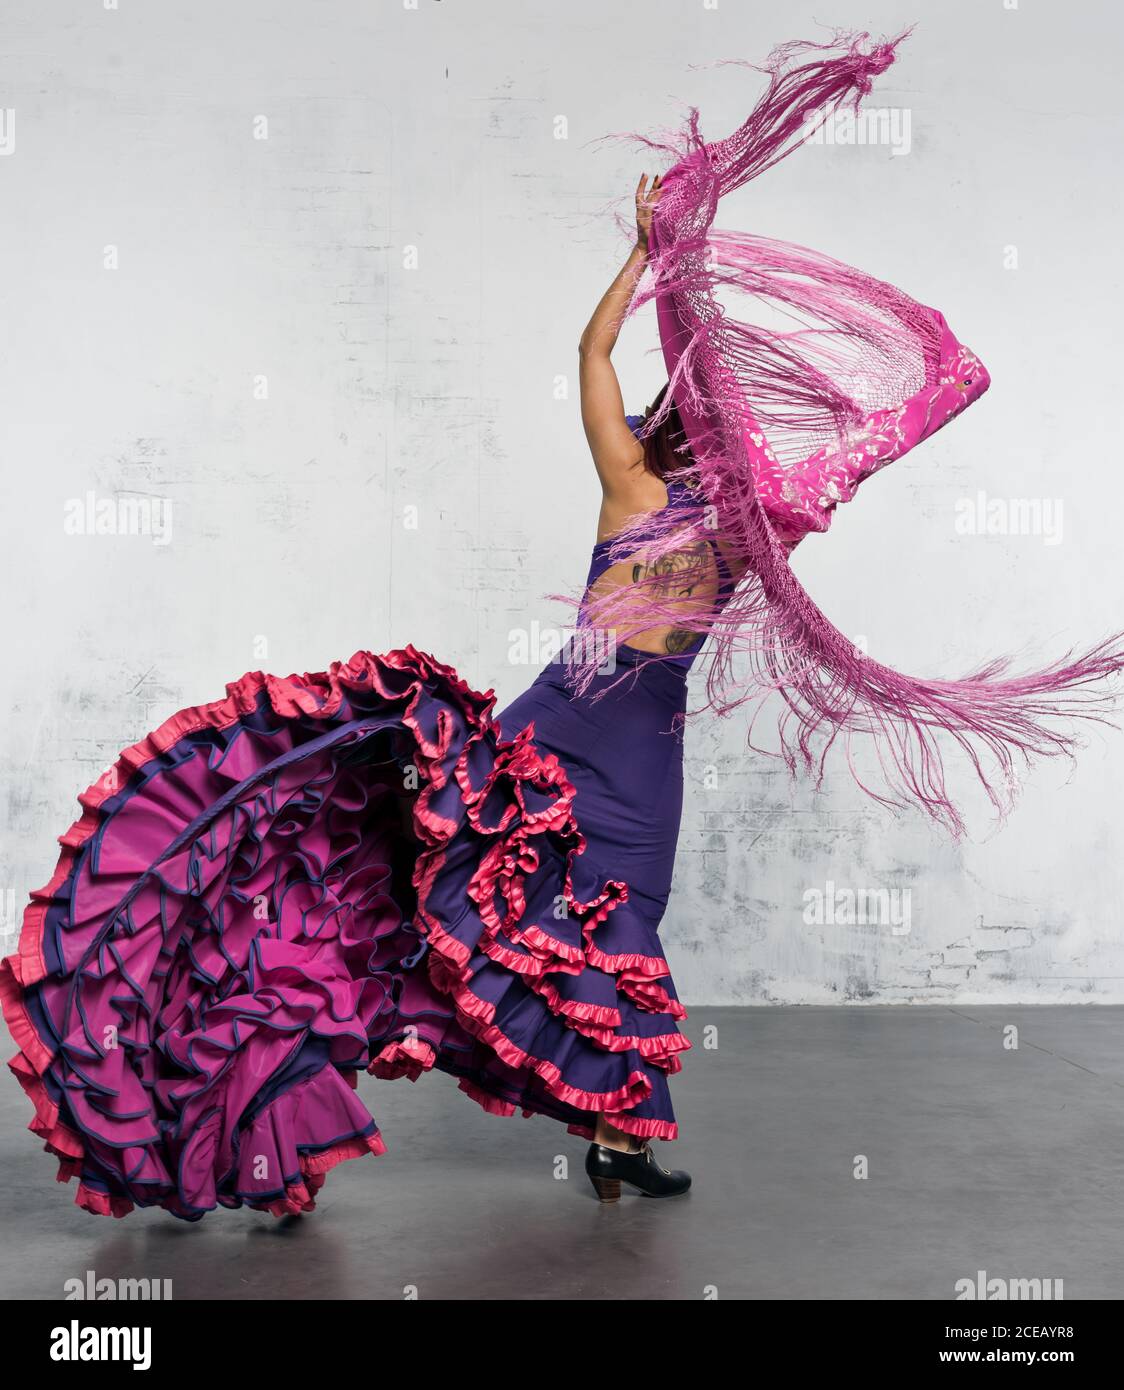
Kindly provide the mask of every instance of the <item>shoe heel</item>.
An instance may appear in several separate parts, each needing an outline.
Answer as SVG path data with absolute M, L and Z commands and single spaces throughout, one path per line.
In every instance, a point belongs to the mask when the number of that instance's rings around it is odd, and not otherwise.
M 621 1193 L 621 1180 L 619 1179 L 591 1176 L 591 1182 L 601 1203 L 614 1203 L 620 1200 Z

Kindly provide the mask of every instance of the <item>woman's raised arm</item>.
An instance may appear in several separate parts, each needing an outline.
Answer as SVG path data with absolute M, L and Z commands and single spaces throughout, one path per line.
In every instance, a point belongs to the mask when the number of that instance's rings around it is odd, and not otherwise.
M 642 474 L 643 450 L 626 422 L 623 398 L 611 357 L 622 322 L 646 265 L 651 218 L 662 188 L 658 175 L 649 189 L 646 175 L 642 175 L 636 190 L 637 240 L 624 264 L 598 304 L 579 341 L 579 377 L 583 426 L 605 496 L 624 500 Z

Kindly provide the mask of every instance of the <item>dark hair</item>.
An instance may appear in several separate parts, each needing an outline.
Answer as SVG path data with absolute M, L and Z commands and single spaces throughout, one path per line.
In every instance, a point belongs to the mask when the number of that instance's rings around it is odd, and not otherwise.
M 678 409 L 673 398 L 668 404 L 667 413 L 657 426 L 641 441 L 644 448 L 644 466 L 647 471 L 661 478 L 671 471 L 689 466 L 692 462 L 689 444 Z M 658 412 L 667 395 L 669 386 L 666 382 L 642 416 L 645 423 Z

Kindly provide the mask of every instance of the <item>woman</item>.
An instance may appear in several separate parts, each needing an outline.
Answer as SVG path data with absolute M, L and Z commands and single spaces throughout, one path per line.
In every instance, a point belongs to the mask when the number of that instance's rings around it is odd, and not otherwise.
M 365 652 L 325 674 L 281 680 L 254 672 L 228 688 L 228 700 L 181 712 L 132 750 L 82 798 L 87 812 L 66 836 L 57 873 L 28 909 L 19 955 L 3 964 L 4 1011 L 21 1050 L 12 1065 L 37 1107 L 32 1127 L 60 1159 L 60 1178 L 78 1178 L 78 1205 L 114 1216 L 153 1202 L 186 1219 L 244 1203 L 280 1214 L 308 1211 L 326 1171 L 338 1161 L 384 1148 L 376 1126 L 353 1092 L 359 1066 L 385 1078 L 445 1069 L 488 1111 L 550 1114 L 592 1140 L 586 1166 L 601 1201 L 617 1200 L 622 1180 L 654 1198 L 686 1192 L 691 1180 L 656 1163 L 648 1139 L 677 1135 L 666 1082 L 688 1044 L 676 1025 L 684 1017 L 656 936 L 669 888 L 683 783 L 677 719 L 692 655 L 671 629 L 650 632 L 616 657 L 636 663 L 631 684 L 606 674 L 596 690 L 576 696 L 557 660 L 499 717 L 450 670 L 411 649 L 377 658 Z M 601 575 L 604 542 L 630 512 L 667 504 L 668 486 L 642 462 L 668 439 L 666 427 L 642 448 L 627 425 L 609 358 L 620 310 L 642 264 L 654 203 L 642 179 L 637 195 L 637 245 L 581 340 L 582 412 L 605 493 L 593 571 L 601 588 L 628 586 L 627 566 Z M 647 651 L 668 655 L 646 667 Z
M 958 829 L 958 814 L 944 786 L 939 734 L 950 736 L 993 790 L 980 750 L 994 754 L 1005 782 L 1014 754 L 1066 752 L 1073 739 L 1047 722 L 1059 713 L 1098 713 L 1097 683 L 1122 665 L 1118 639 L 1031 675 L 1011 677 L 995 662 L 965 681 L 911 679 L 857 652 L 816 607 L 788 567 L 788 554 L 870 475 L 951 420 L 987 387 L 987 374 L 933 309 L 813 251 L 710 229 L 718 199 L 796 148 L 811 119 L 867 92 L 896 49 L 858 37 L 833 46 L 788 45 L 771 59 L 767 92 L 729 140 L 704 145 L 694 113 L 674 168 L 637 192 L 637 243 L 581 339 L 581 414 L 604 493 L 597 539 L 574 640 L 500 716 L 451 669 L 411 647 L 284 679 L 253 671 L 227 687 L 227 699 L 178 712 L 86 791 L 53 877 L 27 907 L 19 952 L 0 967 L 4 1014 L 20 1049 L 11 1065 L 35 1104 L 32 1124 L 87 1211 L 122 1216 L 135 1205 L 160 1205 L 184 1220 L 243 1203 L 278 1214 L 308 1211 L 327 1171 L 342 1160 L 384 1150 L 376 1124 L 354 1092 L 359 1069 L 387 1078 L 443 1069 L 489 1112 L 549 1115 L 591 1141 L 586 1167 L 600 1200 L 615 1201 L 623 1184 L 655 1198 L 685 1193 L 690 1178 L 657 1163 L 649 1143 L 678 1135 L 667 1085 L 689 1043 L 658 933 L 670 886 L 682 795 L 681 728 L 688 670 L 708 638 L 708 703 L 730 710 L 751 696 L 779 696 L 781 751 L 791 764 L 819 765 L 836 739 L 873 741 L 889 790 Z M 609 358 L 622 316 L 655 297 L 670 386 L 631 430 Z M 719 308 L 718 288 L 769 296 L 803 321 L 794 333 L 768 332 Z
M 674 1024 L 684 1017 L 656 938 L 670 890 L 682 802 L 682 718 L 686 708 L 686 676 L 704 640 L 688 627 L 668 622 L 632 634 L 630 643 L 619 642 L 616 627 L 579 627 L 578 640 L 590 641 L 601 664 L 613 667 L 576 694 L 566 676 L 572 648 L 548 665 L 528 691 L 500 714 L 501 726 L 511 735 L 529 725 L 539 748 L 559 759 L 576 791 L 575 808 L 589 855 L 628 885 L 628 910 L 638 923 L 632 939 L 615 942 L 613 968 L 628 967 L 615 985 L 599 957 L 587 962 L 582 1000 L 599 1010 L 586 1016 L 609 1026 L 614 1046 L 621 1033 L 621 1012 L 634 1017 L 641 1043 L 657 1044 L 645 1053 L 653 1089 L 643 1111 L 598 1113 L 585 1167 L 602 1202 L 619 1198 L 622 1180 L 653 1198 L 678 1195 L 691 1186 L 688 1174 L 661 1168 L 643 1136 L 676 1137 L 664 1073 L 678 1070 L 678 1050 L 686 1047 Z M 615 560 L 612 543 L 628 522 L 649 513 L 677 509 L 686 524 L 697 505 L 684 481 L 667 481 L 689 468 L 689 455 L 673 404 L 641 444 L 627 417 L 610 353 L 646 262 L 653 212 L 661 196 L 658 176 L 649 191 L 645 174 L 635 190 L 637 242 L 596 309 L 579 343 L 582 421 L 603 492 L 597 533 L 585 593 L 627 625 L 631 600 L 648 574 L 640 551 Z M 721 554 L 705 542 L 696 542 L 660 561 L 655 584 L 687 623 L 712 609 L 724 589 Z M 663 403 L 666 387 L 647 412 L 652 418 Z M 633 999 L 628 989 L 633 980 L 645 992 Z M 623 937 L 623 911 L 612 922 Z

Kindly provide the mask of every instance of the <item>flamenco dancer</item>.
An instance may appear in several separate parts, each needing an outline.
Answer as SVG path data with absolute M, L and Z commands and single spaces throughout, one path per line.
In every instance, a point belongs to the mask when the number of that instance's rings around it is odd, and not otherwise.
M 691 1179 L 656 1160 L 650 1142 L 678 1137 L 668 1086 L 689 1043 L 658 930 L 670 890 L 682 795 L 682 728 L 689 670 L 705 647 L 707 709 L 779 705 L 779 756 L 819 777 L 832 746 L 875 748 L 881 781 L 865 789 L 889 806 L 915 805 L 957 834 L 962 820 L 945 787 L 943 749 L 964 753 L 1002 814 L 1018 759 L 1072 751 L 1072 717 L 1105 718 L 1104 680 L 1124 664 L 1120 637 L 1026 676 L 994 661 L 966 680 L 911 679 L 861 654 L 821 613 L 790 569 L 790 552 L 868 477 L 930 435 L 983 394 L 989 376 L 940 315 L 890 286 L 805 248 L 713 228 L 718 200 L 788 155 L 832 108 L 864 97 L 901 40 L 872 44 L 864 34 L 823 46 L 787 44 L 769 59 L 764 97 L 728 140 L 704 143 L 694 112 L 663 176 L 637 190 L 637 243 L 581 338 L 581 415 L 603 491 L 598 537 L 571 644 L 500 714 L 451 669 L 412 647 L 333 664 L 328 672 L 281 678 L 253 671 L 227 687 L 226 699 L 180 711 L 130 749 L 84 795 L 53 875 L 27 906 L 19 949 L 0 969 L 5 1016 L 20 1051 L 10 1064 L 34 1103 L 33 1129 L 88 1212 L 117 1216 L 155 1204 L 184 1219 L 243 1204 L 279 1215 L 309 1211 L 329 1169 L 343 1160 L 384 1151 L 381 1135 L 354 1088 L 360 1069 L 386 1079 L 443 1070 L 490 1113 L 549 1116 L 590 1141 L 586 1169 L 602 1202 L 629 1188 L 656 1198 L 685 1193 Z M 669 382 L 643 418 L 626 416 L 610 356 L 623 318 L 654 298 Z M 771 332 L 725 307 L 731 294 L 781 307 L 794 328 Z

